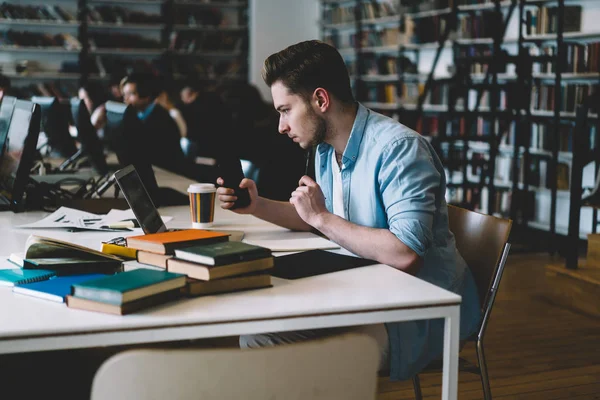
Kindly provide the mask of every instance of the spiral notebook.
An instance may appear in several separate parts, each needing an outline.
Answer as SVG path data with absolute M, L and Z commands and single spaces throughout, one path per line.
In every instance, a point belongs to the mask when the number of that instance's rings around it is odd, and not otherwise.
M 13 269 L 4 269 L 0 271 L 0 286 L 14 287 L 15 285 L 31 283 L 46 280 L 56 275 L 56 271 L 42 270 L 35 270 Z

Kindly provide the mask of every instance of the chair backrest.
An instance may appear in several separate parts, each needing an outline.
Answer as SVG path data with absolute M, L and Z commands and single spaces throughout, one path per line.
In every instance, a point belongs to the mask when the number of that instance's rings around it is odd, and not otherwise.
M 491 295 L 497 286 L 499 280 L 497 275 L 502 272 L 504 259 L 509 247 L 508 240 L 512 224 L 511 220 L 482 214 L 459 207 L 448 205 L 449 227 L 455 237 L 457 249 L 465 260 L 473 275 L 476 283 L 481 304 L 484 311 L 490 306 Z
M 377 370 L 379 363 L 379 350 L 374 340 L 366 335 L 349 334 L 320 340 L 259 349 L 235 349 L 135 350 L 123 352 L 112 357 L 103 364 L 95 375 L 92 388 L 91 400 L 150 399 L 206 400 L 217 399 L 284 399 L 288 400 L 313 399 L 375 399 L 377 390 Z

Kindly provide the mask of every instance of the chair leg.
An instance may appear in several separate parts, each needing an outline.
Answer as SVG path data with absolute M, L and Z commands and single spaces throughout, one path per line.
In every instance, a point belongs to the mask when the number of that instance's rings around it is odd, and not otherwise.
M 484 353 L 483 342 L 479 340 L 477 342 L 476 350 L 480 372 L 482 386 L 484 394 L 484 400 L 491 400 L 492 398 L 488 375 L 486 362 Z
M 421 400 L 423 399 L 421 390 L 420 379 L 418 375 L 413 376 L 412 380 L 416 400 Z

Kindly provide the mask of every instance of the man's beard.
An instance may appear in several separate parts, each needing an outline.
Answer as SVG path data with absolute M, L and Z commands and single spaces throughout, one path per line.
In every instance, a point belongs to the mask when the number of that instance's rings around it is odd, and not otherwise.
M 311 124 L 314 128 L 313 137 L 308 146 L 305 150 L 310 149 L 308 148 L 314 147 L 324 142 L 328 128 L 327 121 L 322 117 L 312 110 L 311 111 L 311 116 L 312 122 Z

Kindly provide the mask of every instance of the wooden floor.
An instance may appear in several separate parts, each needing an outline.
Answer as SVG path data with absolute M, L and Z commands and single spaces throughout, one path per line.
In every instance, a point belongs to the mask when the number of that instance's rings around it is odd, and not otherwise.
M 544 297 L 545 278 L 544 269 L 545 264 L 558 261 L 545 254 L 516 254 L 509 257 L 485 338 L 485 348 L 493 399 L 577 399 L 600 399 L 600 319 L 596 319 L 550 304 Z M 411 382 L 391 382 L 386 378 L 380 378 L 378 400 L 415 399 Z M 459 400 L 483 399 L 479 376 L 462 372 L 459 378 Z M 441 398 L 441 374 L 427 374 L 421 376 L 423 396 L 428 399 Z M 476 355 L 472 345 L 468 343 L 460 355 L 475 363 Z

